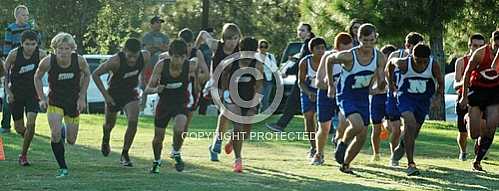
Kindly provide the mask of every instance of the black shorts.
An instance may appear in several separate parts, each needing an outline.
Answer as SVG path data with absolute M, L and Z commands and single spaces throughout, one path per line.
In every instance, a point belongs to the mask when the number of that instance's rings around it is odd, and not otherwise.
M 178 115 L 183 115 L 187 116 L 188 110 L 188 109 L 185 104 L 180 104 L 172 102 L 172 101 L 168 102 L 160 97 L 160 99 L 156 107 L 154 123 L 156 128 L 166 128 L 168 124 L 170 119 L 175 117 Z
M 113 112 L 113 113 L 121 111 L 128 103 L 139 100 L 138 97 L 139 96 L 119 96 L 111 95 L 115 103 L 115 105 L 108 105 L 106 104 L 108 111 Z
M 492 105 L 499 104 L 499 94 L 498 96 L 499 89 L 499 85 L 498 87 L 490 88 L 476 88 L 470 87 L 470 90 L 468 94 L 468 100 L 469 100 L 468 104 L 473 107 L 477 107 L 476 106 L 480 107 L 480 110 L 484 111 L 487 107 Z
M 457 125 L 459 132 L 467 132 L 466 124 L 464 118 L 464 117 L 468 112 L 468 107 L 464 108 L 464 109 L 460 107 L 459 102 L 462 96 L 461 94 L 458 94 L 458 97 L 456 103 L 455 109 L 457 116 Z
M 24 97 L 18 96 L 17 98 L 15 95 L 15 101 L 12 103 L 8 103 L 9 108 L 10 112 L 11 110 L 13 120 L 15 121 L 23 119 L 24 115 L 24 113 L 32 112 L 33 113 L 38 113 L 40 109 L 39 110 L 39 106 L 38 99 L 34 97 Z
M 74 118 L 79 116 L 80 113 L 79 112 L 77 106 L 77 101 L 75 101 L 71 103 L 61 103 L 53 102 L 49 100 L 49 105 L 47 109 L 47 113 L 54 112 L 52 113 L 57 113 L 61 115 L 70 117 Z

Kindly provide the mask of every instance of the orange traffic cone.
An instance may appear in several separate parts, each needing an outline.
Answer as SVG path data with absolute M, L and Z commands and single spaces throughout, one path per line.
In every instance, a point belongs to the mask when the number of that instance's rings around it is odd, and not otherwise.
M 4 151 L 3 140 L 1 136 L 0 139 L 0 161 L 5 160 L 5 155 Z

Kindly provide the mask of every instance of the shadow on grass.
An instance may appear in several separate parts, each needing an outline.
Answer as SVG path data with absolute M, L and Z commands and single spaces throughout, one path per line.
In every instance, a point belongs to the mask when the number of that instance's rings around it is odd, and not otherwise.
M 430 165 L 423 165 L 424 169 L 420 169 L 420 175 L 412 177 L 405 176 L 405 168 L 395 168 L 374 164 L 367 164 L 368 167 L 376 168 L 376 170 L 362 168 L 356 169 L 359 172 L 371 174 L 377 177 L 385 178 L 400 183 L 408 185 L 406 186 L 415 185 L 422 186 L 425 188 L 433 188 L 447 190 L 497 190 L 499 185 L 497 182 L 499 179 L 499 175 L 495 174 L 477 173 L 464 170 L 460 170 L 438 166 Z M 391 173 L 402 173 L 404 175 L 398 176 Z
M 111 189 L 142 190 L 213 190 L 217 189 L 250 190 L 262 189 L 267 190 L 321 190 L 333 188 L 338 188 L 342 190 L 382 190 L 382 189 L 356 184 L 352 184 L 333 181 L 328 181 L 297 174 L 252 166 L 247 166 L 245 173 L 239 174 L 233 173 L 228 164 L 218 165 L 221 163 L 197 164 L 186 161 L 186 170 L 180 174 L 173 169 L 173 161 L 169 159 L 164 159 L 160 174 L 150 174 L 148 170 L 153 162 L 144 158 L 131 156 L 135 166 L 131 168 L 121 167 L 118 163 L 120 152 L 112 152 L 109 157 L 102 157 L 100 150 L 88 145 L 76 145 L 70 146 L 66 144 L 66 157 L 68 166 L 70 170 L 70 176 L 62 179 L 55 179 L 55 174 L 57 167 L 50 146 L 50 137 L 38 134 L 34 138 L 29 154 L 33 166 L 27 167 L 20 167 L 17 163 L 17 155 L 20 151 L 21 137 L 13 134 L 3 135 L 5 142 L 5 150 L 8 160 L 0 162 L 2 185 L 2 190 L 85 190 L 107 190 Z M 93 139 L 99 143 L 91 145 L 100 145 L 100 137 L 98 136 Z M 165 148 L 163 152 L 169 152 Z

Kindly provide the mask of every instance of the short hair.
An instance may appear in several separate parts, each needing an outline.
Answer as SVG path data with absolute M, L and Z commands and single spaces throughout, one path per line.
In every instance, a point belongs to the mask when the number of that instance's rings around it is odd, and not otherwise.
M 244 38 L 240 40 L 239 46 L 241 51 L 257 51 L 258 45 L 258 41 L 253 37 L 244 37 Z
M 183 29 L 178 33 L 178 37 L 182 39 L 187 43 L 189 43 L 193 42 L 194 38 L 194 34 L 193 33 L 190 29 L 186 28 Z
M 270 45 L 268 41 L 266 39 L 262 39 L 258 41 L 258 45 L 261 46 L 262 44 L 266 44 L 268 47 Z
M 345 32 L 341 32 L 337 34 L 334 41 L 335 47 L 337 49 L 338 49 L 340 44 L 346 45 L 352 43 L 353 41 L 353 39 L 351 35 Z
M 361 36 L 368 36 L 372 34 L 375 34 L 376 32 L 376 28 L 373 24 L 369 23 L 364 23 L 366 24 L 362 24 L 359 28 L 358 33 L 359 38 Z
M 361 25 L 363 24 L 363 20 L 356 18 L 355 18 L 351 20 L 347 29 L 347 30 L 352 37 L 355 36 L 357 36 L 357 34 L 353 34 L 353 26 L 356 24 L 361 24 Z
M 471 45 L 472 41 L 475 40 L 483 40 L 485 43 L 485 38 L 482 34 L 478 33 L 476 33 L 472 34 L 469 38 L 468 45 Z
M 38 35 L 35 31 L 31 30 L 27 30 L 23 32 L 22 31 L 21 38 L 21 43 L 25 41 L 25 40 L 29 40 L 38 41 Z
M 173 56 L 174 55 L 178 56 L 187 55 L 187 45 L 185 41 L 177 38 L 172 41 L 171 42 L 169 45 L 169 49 L 168 51 L 169 55 Z
M 14 17 L 17 17 L 19 11 L 23 9 L 29 12 L 27 7 L 24 5 L 17 5 L 19 6 L 15 7 L 14 12 Z
M 225 41 L 223 40 L 231 38 L 235 36 L 241 37 L 242 35 L 240 29 L 236 24 L 232 23 L 225 23 L 222 29 L 222 41 Z
M 419 33 L 415 32 L 411 32 L 408 34 L 407 35 L 405 39 L 407 41 L 405 42 L 411 45 L 415 45 L 423 41 L 424 41 L 424 40 L 423 36 Z
M 492 31 L 491 40 L 493 41 L 497 39 L 499 39 L 499 28 L 497 29 L 493 32 Z
M 130 38 L 126 40 L 125 45 L 126 46 L 124 46 L 127 51 L 134 52 L 139 52 L 141 48 L 141 43 L 138 39 L 134 38 Z
M 61 32 L 56 35 L 56 36 L 52 38 L 51 43 L 51 48 L 55 50 L 56 49 L 60 47 L 63 43 L 67 43 L 74 49 L 78 48 L 77 47 L 76 43 L 72 35 L 68 33 L 62 32 Z
M 386 44 L 388 45 L 383 46 L 380 51 L 385 55 L 389 55 L 393 52 L 397 50 L 397 47 L 391 44 Z
M 311 50 L 312 51 L 314 47 L 315 47 L 322 44 L 322 45 L 326 45 L 326 43 L 324 39 L 320 37 L 315 37 L 311 39 L 308 44 L 309 50 Z
M 310 32 L 312 32 L 312 28 L 310 24 L 302 22 L 301 21 L 298 27 L 299 28 L 303 26 L 305 26 L 307 28 L 308 32 L 312 33 Z
M 431 50 L 429 46 L 425 44 L 421 43 L 418 43 L 414 48 L 413 52 L 414 56 L 422 58 L 428 58 L 431 54 Z

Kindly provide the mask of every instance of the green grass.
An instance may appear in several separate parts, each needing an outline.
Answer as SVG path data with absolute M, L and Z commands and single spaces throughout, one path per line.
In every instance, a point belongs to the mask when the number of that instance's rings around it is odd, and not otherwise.
M 308 145 L 306 141 L 275 140 L 269 141 L 246 141 L 243 151 L 245 172 L 237 175 L 231 171 L 233 157 L 222 154 L 220 162 L 209 162 L 207 148 L 211 139 L 205 138 L 197 139 L 191 138 L 186 140 L 183 149 L 183 157 L 187 163 L 185 172 L 179 173 L 174 170 L 172 161 L 168 158 L 171 142 L 171 124 L 168 129 L 164 144 L 163 156 L 164 160 L 160 175 L 149 174 L 148 170 L 152 162 L 151 140 L 153 136 L 153 119 L 149 117 L 142 117 L 139 123 L 139 129 L 130 153 L 135 165 L 132 169 L 119 166 L 119 160 L 126 123 L 124 118 L 120 118 L 111 138 L 112 154 L 106 158 L 100 154 L 101 128 L 103 121 L 103 115 L 82 115 L 77 143 L 75 146 L 66 146 L 67 163 L 70 169 L 70 176 L 62 179 L 55 179 L 57 166 L 50 147 L 50 135 L 45 114 L 41 114 L 38 119 L 37 131 L 29 153 L 31 167 L 21 167 L 16 163 L 22 140 L 19 136 L 12 133 L 3 136 L 6 161 L 0 161 L 0 190 L 165 190 L 214 190 L 218 189 L 237 190 L 449 190 L 499 190 L 499 165 L 498 156 L 499 146 L 497 142 L 492 146 L 489 156 L 490 160 L 484 162 L 483 167 L 490 172 L 486 174 L 471 172 L 471 161 L 461 162 L 457 160 L 458 150 L 455 139 L 457 128 L 452 124 L 441 122 L 426 122 L 416 144 L 416 161 L 422 173 L 417 177 L 406 177 L 404 168 L 387 168 L 389 153 L 388 142 L 382 142 L 382 162 L 370 162 L 371 152 L 370 145 L 367 140 L 363 149 L 352 165 L 357 175 L 346 175 L 338 171 L 338 166 L 334 160 L 331 143 L 327 144 L 326 161 L 325 166 L 310 166 L 305 158 Z M 215 128 L 216 117 L 195 116 L 190 128 L 190 132 L 211 132 Z M 302 131 L 303 122 L 301 118 L 295 117 L 287 131 Z M 254 131 L 267 132 L 262 123 L 254 125 Z M 468 143 L 468 150 L 472 152 L 472 144 Z M 400 166 L 406 166 L 404 158 Z

